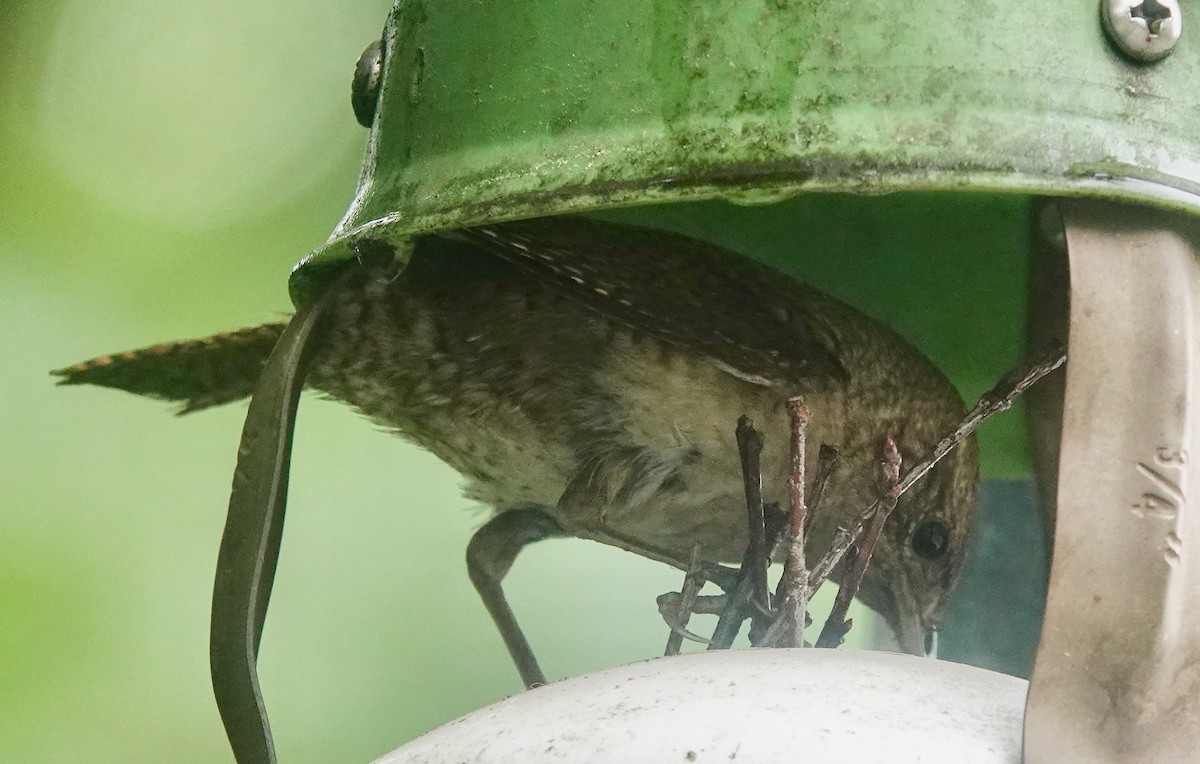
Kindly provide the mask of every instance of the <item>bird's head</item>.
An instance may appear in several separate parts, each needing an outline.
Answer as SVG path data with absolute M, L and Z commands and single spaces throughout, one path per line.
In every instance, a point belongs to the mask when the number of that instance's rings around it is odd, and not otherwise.
M 975 513 L 978 472 L 978 449 L 973 437 L 960 444 L 902 496 L 888 519 L 859 592 L 862 601 L 885 618 L 904 652 L 923 655 L 929 653 L 929 640 L 937 624 L 940 613 L 963 565 Z M 910 452 L 903 455 L 914 462 L 922 452 Z

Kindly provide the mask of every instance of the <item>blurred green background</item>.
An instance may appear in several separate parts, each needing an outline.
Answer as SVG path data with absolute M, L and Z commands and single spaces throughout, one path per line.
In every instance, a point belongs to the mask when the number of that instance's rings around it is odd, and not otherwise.
M 101 389 L 55 389 L 47 371 L 101 354 L 266 321 L 289 309 L 285 279 L 292 263 L 324 240 L 352 197 L 366 133 L 354 120 L 347 100 L 352 67 L 363 47 L 380 33 L 389 3 L 275 0 L 140 3 L 6 0 L 0 31 L 0 393 L 0 762 L 223 762 L 229 758 L 208 681 L 207 639 L 209 592 L 244 404 L 173 421 L 168 406 Z M 455 475 L 431 457 L 368 425 L 343 407 L 309 397 L 300 410 L 285 547 L 262 651 L 262 679 L 283 762 L 367 761 L 442 722 L 519 689 L 516 675 L 465 575 L 462 550 L 483 513 L 459 497 Z M 549 675 L 556 677 L 658 654 L 666 637 L 653 597 L 679 585 L 679 575 L 654 564 L 586 543 L 563 541 L 532 548 L 514 568 L 509 592 Z M 1019 471 L 1021 457 L 997 458 L 1004 448 L 990 447 L 993 472 Z M 973 370 L 971 396 L 995 379 L 991 367 Z M 1012 204 L 997 213 L 1010 224 L 1022 213 Z

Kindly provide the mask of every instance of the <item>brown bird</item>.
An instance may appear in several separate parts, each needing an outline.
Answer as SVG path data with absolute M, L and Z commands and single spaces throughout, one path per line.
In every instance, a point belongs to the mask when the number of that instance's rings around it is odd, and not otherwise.
M 315 361 L 307 386 L 350 405 L 445 461 L 465 477 L 467 495 L 497 511 L 469 543 L 467 568 L 528 685 L 544 680 L 499 585 L 523 545 L 552 536 L 583 536 L 663 559 L 686 559 L 695 543 L 709 563 L 739 560 L 748 538 L 734 426 L 746 414 L 764 431 L 763 488 L 765 501 L 784 504 L 788 449 L 787 398 L 802 394 L 812 414 L 808 442 L 838 445 L 842 457 L 827 486 L 807 541 L 810 556 L 824 552 L 839 525 L 848 526 L 876 496 L 875 451 L 885 434 L 894 437 L 907 464 L 922 456 L 965 412 L 960 397 L 942 374 L 897 333 L 827 295 L 720 247 L 666 232 L 577 218 L 554 218 L 490 226 L 419 238 L 401 275 L 387 282 L 363 272 L 340 289 L 315 338 Z M 874 555 L 859 597 L 889 622 L 905 650 L 918 653 L 963 560 L 975 504 L 977 449 L 969 439 L 900 499 Z M 64 384 L 96 384 L 183 403 L 183 414 L 249 396 L 284 323 L 278 323 L 103 357 L 55 372 Z

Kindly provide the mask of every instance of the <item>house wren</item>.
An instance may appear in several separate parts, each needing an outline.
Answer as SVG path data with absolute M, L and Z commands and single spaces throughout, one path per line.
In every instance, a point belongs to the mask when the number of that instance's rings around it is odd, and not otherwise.
M 555 218 L 496 225 L 418 238 L 406 269 L 389 282 L 362 271 L 341 288 L 313 340 L 315 361 L 307 385 L 344 402 L 442 459 L 465 477 L 467 495 L 497 511 L 468 544 L 468 570 L 528 685 L 543 679 L 499 586 L 522 546 L 549 536 L 584 536 L 664 559 L 685 559 L 697 543 L 706 562 L 738 561 L 748 540 L 734 425 L 745 414 L 764 432 L 763 489 L 765 501 L 784 503 L 789 444 L 786 400 L 802 394 L 812 414 L 808 441 L 837 445 L 842 455 L 814 518 L 807 542 L 810 556 L 824 552 L 839 525 L 849 526 L 876 496 L 875 450 L 883 436 L 893 436 L 907 464 L 924 454 L 964 414 L 961 399 L 942 374 L 898 334 L 833 298 L 719 247 L 665 232 L 576 218 Z M 890 623 L 905 651 L 919 652 L 961 564 L 974 511 L 978 451 L 968 440 L 899 500 L 877 549 L 859 596 Z M 184 403 L 184 413 L 249 396 L 283 324 L 267 325 L 104 357 L 56 372 L 65 384 L 97 384 Z

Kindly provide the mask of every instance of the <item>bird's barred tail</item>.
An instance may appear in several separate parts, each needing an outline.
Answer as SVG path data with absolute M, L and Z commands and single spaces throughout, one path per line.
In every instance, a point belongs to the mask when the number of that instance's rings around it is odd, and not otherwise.
M 262 370 L 286 323 L 274 323 L 223 333 L 200 339 L 159 345 L 98 358 L 52 372 L 63 385 L 89 384 L 119 389 L 149 397 L 183 403 L 179 415 L 234 401 L 252 395 Z

